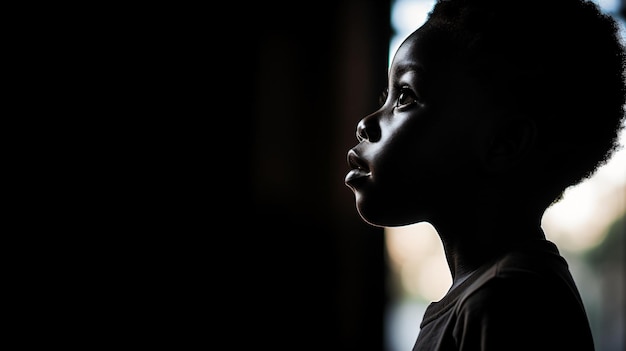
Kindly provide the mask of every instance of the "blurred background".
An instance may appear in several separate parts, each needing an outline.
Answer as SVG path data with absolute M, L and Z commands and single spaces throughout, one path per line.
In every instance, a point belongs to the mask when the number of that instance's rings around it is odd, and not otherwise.
M 197 83 L 219 91 L 215 106 L 208 106 L 212 123 L 207 133 L 209 157 L 202 153 L 202 163 L 212 169 L 207 198 L 198 201 L 213 203 L 236 217 L 216 216 L 210 220 L 210 236 L 211 275 L 195 267 L 191 272 L 201 274 L 213 296 L 208 303 L 212 318 L 219 318 L 218 334 L 235 348 L 266 347 L 276 350 L 410 350 L 417 335 L 423 311 L 429 302 L 440 299 L 451 281 L 437 236 L 427 224 L 386 230 L 365 225 L 356 213 L 353 195 L 343 182 L 347 170 L 346 153 L 355 143 L 356 122 L 377 108 L 379 95 L 385 87 L 390 56 L 402 39 L 423 22 L 433 1 L 407 0 L 323 0 L 289 5 L 264 2 L 249 4 L 229 3 L 214 12 L 216 21 L 225 13 L 233 14 L 227 25 L 215 25 L 208 45 L 211 58 L 206 80 Z M 543 224 L 549 238 L 557 243 L 570 263 L 586 303 L 599 351 L 624 350 L 624 214 L 626 191 L 626 155 L 624 149 L 592 179 L 567 191 L 565 198 L 547 211 Z M 600 0 L 604 10 L 622 21 L 623 3 Z

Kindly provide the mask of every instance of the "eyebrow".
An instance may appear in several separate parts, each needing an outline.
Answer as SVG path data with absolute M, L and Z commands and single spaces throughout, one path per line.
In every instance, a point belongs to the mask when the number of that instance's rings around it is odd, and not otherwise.
M 400 77 L 401 76 L 408 72 L 416 72 L 421 75 L 423 75 L 425 70 L 423 66 L 422 65 L 415 62 L 409 62 L 409 63 L 399 66 L 398 65 L 396 70 L 392 72 L 394 78 Z

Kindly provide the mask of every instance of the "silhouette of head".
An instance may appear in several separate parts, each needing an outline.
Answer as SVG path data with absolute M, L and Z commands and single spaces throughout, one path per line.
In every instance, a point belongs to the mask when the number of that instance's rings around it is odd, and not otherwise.
M 440 0 L 434 7 L 426 23 L 407 38 L 395 54 L 389 73 L 389 82 L 381 108 L 360 121 L 357 127 L 358 145 L 349 151 L 348 158 L 353 170 L 346 176 L 346 184 L 354 191 L 359 212 L 369 224 L 384 226 L 404 225 L 421 221 L 436 221 L 444 215 L 476 204 L 487 210 L 492 206 L 507 206 L 516 211 L 541 212 L 561 195 L 564 190 L 588 177 L 611 156 L 618 146 L 618 135 L 624 119 L 625 92 L 624 71 L 625 54 L 616 23 L 612 18 L 601 13 L 594 3 L 577 0 L 530 1 L 472 0 Z

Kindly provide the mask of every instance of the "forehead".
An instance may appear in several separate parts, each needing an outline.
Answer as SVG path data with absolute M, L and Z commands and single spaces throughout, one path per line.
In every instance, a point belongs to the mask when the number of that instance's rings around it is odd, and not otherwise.
M 434 30 L 426 24 L 419 28 L 406 38 L 395 53 L 390 70 L 390 77 L 398 77 L 408 71 L 428 71 L 446 69 L 451 69 L 452 58 L 454 57 L 451 42 L 444 32 Z
M 395 53 L 389 73 L 389 86 L 407 83 L 415 84 L 423 98 L 427 96 L 431 104 L 441 104 L 448 105 L 452 102 L 458 103 L 462 102 L 467 105 L 474 104 L 480 104 L 491 101 L 490 88 L 481 80 L 477 78 L 464 58 L 462 48 L 456 45 L 451 33 L 446 31 L 422 26 L 406 38 Z

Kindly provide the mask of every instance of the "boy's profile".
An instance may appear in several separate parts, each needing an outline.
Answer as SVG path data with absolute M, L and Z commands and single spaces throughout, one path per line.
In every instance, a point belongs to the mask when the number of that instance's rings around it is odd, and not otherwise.
M 357 124 L 358 144 L 348 151 L 349 172 L 344 182 L 354 192 L 357 210 L 363 220 L 374 226 L 391 227 L 429 221 L 441 239 L 452 278 L 452 285 L 442 300 L 431 303 L 425 312 L 413 350 L 594 350 L 594 344 L 585 309 L 567 263 L 553 243 L 547 240 L 541 227 L 542 214 L 569 187 L 591 176 L 618 148 L 618 135 L 624 123 L 625 86 L 624 77 L 625 54 L 616 22 L 588 0 L 519 1 L 483 0 L 438 0 L 425 23 L 405 39 L 393 58 L 382 106 Z

